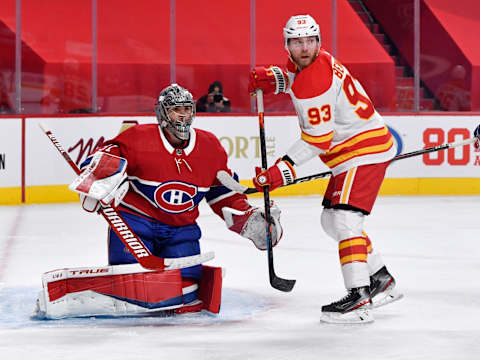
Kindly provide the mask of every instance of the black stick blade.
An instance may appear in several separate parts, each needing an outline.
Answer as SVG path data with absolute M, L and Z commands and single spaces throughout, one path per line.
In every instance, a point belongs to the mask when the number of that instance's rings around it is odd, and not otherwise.
M 293 288 L 296 282 L 296 280 L 283 279 L 275 275 L 270 278 L 270 283 L 272 287 L 278 290 L 285 292 L 290 292 Z

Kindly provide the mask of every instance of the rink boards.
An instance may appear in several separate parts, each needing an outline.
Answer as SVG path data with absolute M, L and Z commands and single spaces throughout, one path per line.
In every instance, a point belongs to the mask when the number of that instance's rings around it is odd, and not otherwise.
M 74 161 L 79 164 L 98 146 L 118 133 L 124 122 L 152 123 L 156 121 L 153 116 L 95 116 L 73 115 L 61 117 L 14 117 L 0 119 L 0 204 L 38 203 L 76 201 L 78 196 L 68 190 L 67 185 L 75 178 L 72 170 L 39 128 L 39 121 L 47 124 Z M 395 162 L 388 169 L 386 178 L 382 186 L 381 195 L 480 195 L 480 152 L 470 145 L 457 148 L 423 155 Z M 477 115 L 398 115 L 384 116 L 387 124 L 393 134 L 400 154 L 472 137 L 474 128 L 480 123 Z M 196 116 L 193 127 L 212 131 L 220 140 L 229 156 L 229 164 L 239 175 L 245 185 L 251 185 L 250 179 L 254 173 L 254 167 L 261 164 L 259 145 L 258 117 L 253 115 L 225 116 Z M 296 116 L 265 116 L 265 128 L 268 163 L 273 164 L 276 159 L 284 154 L 291 144 L 299 138 L 299 129 Z M 320 179 L 275 190 L 274 195 L 295 195 L 322 194 L 329 179 Z M 322 172 L 328 170 L 319 159 L 315 159 L 297 168 L 297 176 L 301 177 Z

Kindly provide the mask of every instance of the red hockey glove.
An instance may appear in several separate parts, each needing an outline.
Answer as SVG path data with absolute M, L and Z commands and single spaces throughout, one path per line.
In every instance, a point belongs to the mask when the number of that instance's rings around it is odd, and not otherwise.
M 259 192 L 263 192 L 263 186 L 269 186 L 271 191 L 281 186 L 293 183 L 296 177 L 295 171 L 292 165 L 287 161 L 279 159 L 273 166 L 268 169 L 264 171 L 258 167 L 255 168 L 256 173 L 256 177 L 252 179 L 255 187 Z
M 285 71 L 280 68 L 276 66 L 271 66 L 267 68 L 260 66 L 253 68 L 250 74 L 249 85 L 248 90 L 250 94 L 254 94 L 256 89 L 262 89 L 265 94 L 270 94 L 272 93 L 277 94 L 283 92 L 285 92 L 288 87 L 288 77 Z

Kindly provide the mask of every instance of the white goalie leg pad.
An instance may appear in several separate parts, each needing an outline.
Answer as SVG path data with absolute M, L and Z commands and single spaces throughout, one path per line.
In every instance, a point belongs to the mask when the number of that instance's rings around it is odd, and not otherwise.
M 138 264 L 112 266 L 62 269 L 45 273 L 42 277 L 43 289 L 39 294 L 33 316 L 37 318 L 56 319 L 68 317 L 111 316 L 142 315 L 177 308 L 183 305 L 181 270 L 155 271 L 144 269 Z

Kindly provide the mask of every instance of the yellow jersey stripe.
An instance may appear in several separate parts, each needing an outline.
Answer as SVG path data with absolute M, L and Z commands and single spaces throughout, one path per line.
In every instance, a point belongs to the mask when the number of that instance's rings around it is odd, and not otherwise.
M 371 146 L 359 149 L 336 157 L 329 161 L 325 163 L 328 167 L 332 168 L 341 163 L 357 156 L 378 153 L 386 151 L 393 146 L 393 138 L 391 137 L 388 142 L 384 144 Z
M 331 155 L 339 152 L 343 149 L 354 145 L 360 142 L 371 138 L 384 136 L 388 133 L 388 129 L 385 125 L 383 128 L 371 131 L 368 131 L 364 133 L 358 135 L 352 138 L 344 143 L 339 144 L 333 147 L 328 153 L 328 155 Z
M 333 138 L 333 131 L 321 136 L 313 136 L 309 135 L 304 132 L 301 133 L 301 138 L 305 141 L 309 143 L 322 143 L 331 141 Z

